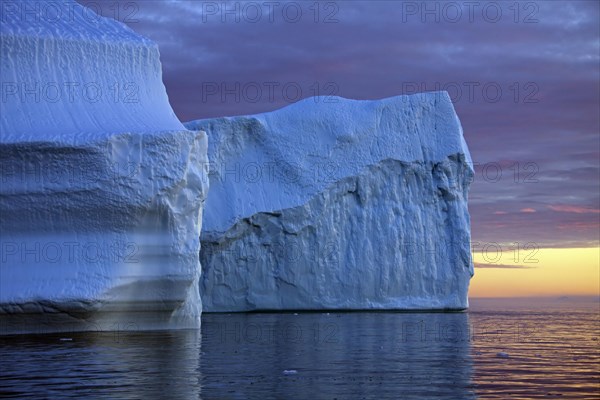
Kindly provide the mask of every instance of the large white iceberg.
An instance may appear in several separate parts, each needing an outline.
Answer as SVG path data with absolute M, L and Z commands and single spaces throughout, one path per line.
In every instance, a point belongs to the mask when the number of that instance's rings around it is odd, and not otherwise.
M 467 207 L 467 192 L 473 175 L 472 164 L 459 121 L 447 92 L 436 92 L 371 101 L 361 101 L 327 97 L 309 98 L 277 111 L 256 115 L 193 121 L 185 124 L 190 129 L 206 131 L 209 138 L 210 186 L 203 222 L 201 260 L 203 267 L 201 290 L 204 311 L 286 310 L 301 309 L 461 309 L 468 307 L 467 292 L 473 269 L 470 250 L 470 225 Z
M 198 258 L 202 208 L 208 189 L 207 140 L 205 133 L 186 130 L 171 110 L 163 83 L 157 45 L 114 20 L 100 17 L 73 1 L 38 1 L 4 3 L 0 37 L 2 96 L 0 127 L 0 259 L 0 333 L 78 330 L 111 330 L 199 326 L 201 309 L 198 287 L 201 270 Z

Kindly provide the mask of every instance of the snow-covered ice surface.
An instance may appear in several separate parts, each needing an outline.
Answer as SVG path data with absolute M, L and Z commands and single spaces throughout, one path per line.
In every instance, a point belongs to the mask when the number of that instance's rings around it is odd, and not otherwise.
M 27 3 L 28 10 L 53 13 L 36 16 L 24 13 L 25 2 L 11 2 L 4 7 L 0 33 L 2 96 L 0 127 L 0 247 L 0 333 L 83 330 L 108 330 L 199 327 L 201 308 L 198 287 L 201 270 L 198 257 L 203 202 L 208 191 L 207 140 L 205 132 L 187 131 L 171 110 L 163 83 L 157 45 L 116 21 L 98 16 L 73 1 L 36 1 Z
M 256 115 L 192 121 L 185 124 L 190 129 L 207 131 L 209 140 L 210 180 L 211 190 L 206 203 L 201 237 L 203 274 L 200 289 L 204 311 L 285 310 L 302 309 L 463 309 L 467 307 L 468 285 L 473 272 L 470 248 L 470 224 L 467 206 L 467 192 L 473 175 L 472 164 L 459 121 L 447 92 L 434 92 L 369 101 L 327 97 L 310 98 L 273 112 Z

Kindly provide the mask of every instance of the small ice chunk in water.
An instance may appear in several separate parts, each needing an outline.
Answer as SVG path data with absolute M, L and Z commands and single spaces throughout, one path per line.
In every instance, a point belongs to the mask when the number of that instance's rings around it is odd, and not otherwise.
M 293 375 L 297 374 L 297 370 L 284 370 L 283 373 L 285 375 Z

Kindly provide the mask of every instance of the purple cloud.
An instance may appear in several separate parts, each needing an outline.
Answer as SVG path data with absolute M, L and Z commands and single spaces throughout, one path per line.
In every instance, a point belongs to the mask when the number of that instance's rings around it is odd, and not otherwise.
M 515 265 L 505 264 L 483 263 L 474 263 L 474 267 L 476 268 L 499 269 L 526 269 L 537 268 L 534 266 L 529 266 Z
M 554 247 L 599 245 L 600 214 L 564 211 L 600 209 L 599 167 L 600 149 L 600 32 L 599 3 L 591 1 L 485 2 L 471 2 L 352 1 L 314 2 L 279 2 L 271 8 L 263 2 L 140 1 L 127 22 L 134 30 L 156 41 L 160 47 L 164 81 L 174 110 L 182 121 L 211 117 L 265 112 L 316 94 L 371 99 L 426 90 L 447 89 L 456 105 L 477 170 L 470 197 L 473 239 L 484 242 L 531 242 Z M 108 2 L 101 3 L 103 13 L 114 16 Z

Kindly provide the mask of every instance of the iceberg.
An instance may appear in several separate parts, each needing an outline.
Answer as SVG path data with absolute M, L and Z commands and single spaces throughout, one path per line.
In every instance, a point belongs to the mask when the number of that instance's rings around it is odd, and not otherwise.
M 473 176 L 472 163 L 459 120 L 447 92 L 432 92 L 379 100 L 361 101 L 328 96 L 308 98 L 276 111 L 256 115 L 198 120 L 184 124 L 188 129 L 205 131 L 210 139 L 208 149 L 210 190 L 204 212 L 201 239 L 201 262 L 203 269 L 200 289 L 204 312 L 225 312 L 264 310 L 377 309 L 417 310 L 461 310 L 468 307 L 468 284 L 474 272 L 470 249 L 470 222 L 467 204 L 468 189 Z
M 0 127 L 0 333 L 100 330 L 128 330 L 174 328 L 196 328 L 200 326 L 201 304 L 198 287 L 201 272 L 199 257 L 202 209 L 208 190 L 207 137 L 204 132 L 187 130 L 176 117 L 169 104 L 162 77 L 158 46 L 115 20 L 102 17 L 73 1 L 37 1 L 4 3 L 0 37 L 2 96 Z

